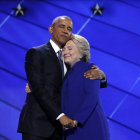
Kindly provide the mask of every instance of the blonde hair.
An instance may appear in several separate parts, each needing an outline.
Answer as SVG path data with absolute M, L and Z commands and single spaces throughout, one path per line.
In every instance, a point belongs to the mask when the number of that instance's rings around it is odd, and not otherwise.
M 90 58 L 90 46 L 88 42 L 85 38 L 81 36 L 76 34 L 72 34 L 71 38 L 69 39 L 72 40 L 74 42 L 77 47 L 79 51 L 83 56 L 81 59 L 82 60 L 85 62 L 88 62 Z

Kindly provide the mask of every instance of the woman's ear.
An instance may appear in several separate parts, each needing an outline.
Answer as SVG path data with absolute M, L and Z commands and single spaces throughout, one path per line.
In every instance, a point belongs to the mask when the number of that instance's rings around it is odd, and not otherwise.
M 49 32 L 50 33 L 52 34 L 53 32 L 53 26 L 49 26 L 49 30 L 48 28 Z
M 79 56 L 80 54 L 80 59 L 84 56 L 80 53 Z

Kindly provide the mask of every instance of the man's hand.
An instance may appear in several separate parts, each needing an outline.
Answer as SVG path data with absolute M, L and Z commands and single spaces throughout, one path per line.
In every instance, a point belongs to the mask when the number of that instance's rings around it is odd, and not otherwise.
M 27 93 L 31 93 L 31 85 L 30 87 L 29 83 L 27 83 L 25 89 L 26 94 Z
M 100 79 L 101 80 L 105 78 L 105 76 L 104 72 L 99 69 L 98 66 L 94 65 L 91 67 L 91 69 L 84 73 L 84 75 L 86 78 L 90 78 L 91 80 Z
M 73 120 L 73 122 L 75 125 L 75 127 L 77 127 L 77 123 L 79 123 L 75 120 Z M 63 126 L 63 130 L 65 131 L 69 129 L 70 128 L 67 128 Z
M 65 115 L 63 115 L 63 116 L 59 118 L 59 120 L 63 127 L 67 130 L 68 128 L 72 128 L 76 127 L 76 123 L 71 119 Z

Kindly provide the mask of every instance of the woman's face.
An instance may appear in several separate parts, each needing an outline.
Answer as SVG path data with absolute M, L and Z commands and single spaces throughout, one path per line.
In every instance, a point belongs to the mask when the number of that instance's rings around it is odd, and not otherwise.
M 75 44 L 72 40 L 69 40 L 64 47 L 62 51 L 62 56 L 64 60 L 64 62 L 68 64 L 72 67 L 76 62 L 80 61 L 80 59 L 82 56 L 79 51 Z

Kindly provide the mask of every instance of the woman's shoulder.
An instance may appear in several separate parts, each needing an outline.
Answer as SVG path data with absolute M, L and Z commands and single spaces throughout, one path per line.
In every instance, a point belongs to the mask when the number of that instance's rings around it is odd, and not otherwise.
M 85 65 L 86 69 L 84 70 L 90 70 L 93 65 L 96 65 L 92 62 L 89 62 L 85 63 Z

